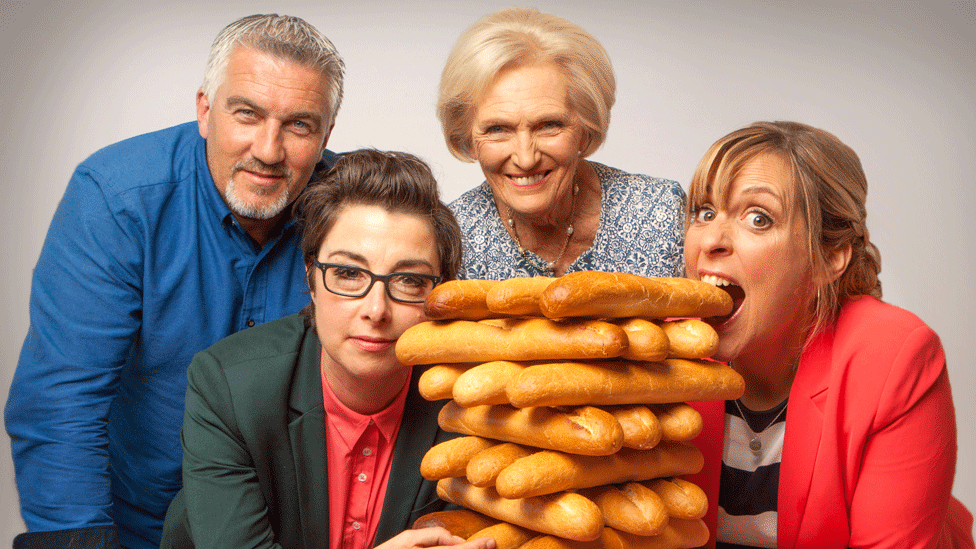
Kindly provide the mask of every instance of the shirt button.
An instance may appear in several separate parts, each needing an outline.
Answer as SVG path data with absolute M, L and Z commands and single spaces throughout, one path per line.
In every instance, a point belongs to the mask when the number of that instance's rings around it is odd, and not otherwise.
M 362 450 L 362 454 L 365 456 L 370 456 L 371 454 L 371 449 L 367 447 Z
M 355 521 L 352 524 L 352 526 L 354 530 L 358 530 L 361 528 L 361 524 L 359 522 Z
M 358 480 L 361 482 L 365 482 L 367 478 L 366 474 L 364 473 L 360 473 L 358 476 Z
M 247 327 L 252 327 L 255 325 L 255 321 L 252 319 L 248 319 L 246 323 Z

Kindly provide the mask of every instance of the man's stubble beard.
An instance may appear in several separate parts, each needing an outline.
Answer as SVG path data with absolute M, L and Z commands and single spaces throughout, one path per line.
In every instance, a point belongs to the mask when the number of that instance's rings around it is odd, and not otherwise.
M 280 214 L 292 201 L 291 190 L 294 175 L 288 170 L 261 163 L 254 158 L 249 161 L 239 162 L 234 168 L 223 193 L 224 200 L 230 210 L 237 216 L 250 219 L 263 220 L 271 219 Z M 274 202 L 263 206 L 245 200 L 237 188 L 233 177 L 238 172 L 245 169 L 252 169 L 259 167 L 256 171 L 284 177 L 284 184 Z M 258 188 L 253 192 L 258 195 L 272 194 L 275 190 Z M 252 166 L 257 163 L 261 166 Z
M 254 204 L 247 201 L 241 197 L 232 177 L 225 188 L 224 199 L 229 209 L 238 216 L 251 219 L 265 220 L 274 218 L 286 208 L 291 200 L 290 186 L 285 186 L 279 193 L 275 201 L 269 204 L 263 205 Z

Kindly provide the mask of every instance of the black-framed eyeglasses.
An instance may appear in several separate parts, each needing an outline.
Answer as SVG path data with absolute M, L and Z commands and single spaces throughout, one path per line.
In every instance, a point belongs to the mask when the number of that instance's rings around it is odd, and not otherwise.
M 321 263 L 313 258 L 311 263 L 322 271 L 324 287 L 330 292 L 341 296 L 358 298 L 364 296 L 369 292 L 376 281 L 383 281 L 387 295 L 394 301 L 406 303 L 422 303 L 433 288 L 441 281 L 441 277 L 428 274 L 405 272 L 396 272 L 385 275 L 377 275 L 366 269 L 348 265 L 329 263 Z

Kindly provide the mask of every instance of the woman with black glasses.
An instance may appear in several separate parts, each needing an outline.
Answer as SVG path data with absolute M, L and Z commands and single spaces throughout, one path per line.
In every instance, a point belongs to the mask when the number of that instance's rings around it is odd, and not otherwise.
M 394 350 L 397 339 L 408 328 L 424 320 L 423 300 L 439 281 L 454 278 L 460 263 L 460 231 L 450 211 L 440 202 L 433 177 L 425 163 L 408 154 L 362 150 L 344 154 L 318 185 L 310 186 L 298 201 L 303 225 L 303 251 L 311 302 L 300 314 L 243 331 L 196 355 L 190 367 L 182 438 L 184 486 L 168 513 L 161 547 L 319 547 L 356 549 L 456 545 L 464 541 L 439 528 L 407 530 L 419 516 L 443 507 L 433 484 L 419 476 L 420 462 L 427 449 L 448 436 L 438 429 L 436 417 L 442 403 L 426 402 L 416 391 L 416 374 L 397 360 Z M 457 549 L 491 549 L 495 543 L 487 538 L 464 543 Z

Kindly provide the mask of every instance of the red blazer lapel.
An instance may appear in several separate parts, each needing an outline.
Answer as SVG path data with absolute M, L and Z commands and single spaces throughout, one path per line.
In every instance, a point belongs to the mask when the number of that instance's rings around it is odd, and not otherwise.
M 702 414 L 704 426 L 700 435 L 692 442 L 704 455 L 704 466 L 701 472 L 694 475 L 684 475 L 684 478 L 703 489 L 708 499 L 708 509 L 704 519 L 710 533 L 709 540 L 707 547 L 715 547 L 716 542 L 718 498 L 723 450 L 725 413 L 725 401 L 700 401 L 688 403 Z
M 810 490 L 818 455 L 821 451 L 824 416 L 823 406 L 828 386 L 831 359 L 832 331 L 820 336 L 803 355 L 790 394 L 778 492 L 778 519 L 777 546 L 783 548 L 798 546 L 800 527 L 809 503 L 815 506 L 819 503 L 809 501 Z

